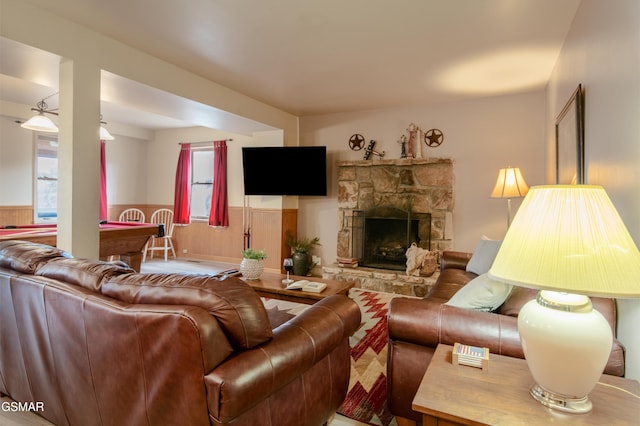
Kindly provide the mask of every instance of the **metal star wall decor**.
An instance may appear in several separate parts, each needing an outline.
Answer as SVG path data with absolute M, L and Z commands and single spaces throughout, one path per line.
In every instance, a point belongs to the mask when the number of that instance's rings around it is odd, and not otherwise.
M 424 141 L 427 146 L 432 147 L 436 147 L 442 144 L 444 137 L 443 133 L 441 130 L 433 128 L 424 133 Z

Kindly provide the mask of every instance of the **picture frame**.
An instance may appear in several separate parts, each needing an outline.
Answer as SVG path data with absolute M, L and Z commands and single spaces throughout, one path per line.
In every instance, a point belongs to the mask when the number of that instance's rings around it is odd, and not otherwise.
M 583 87 L 580 83 L 572 94 L 559 115 L 557 117 L 555 125 L 556 147 L 556 184 L 585 184 L 584 151 L 584 92 Z

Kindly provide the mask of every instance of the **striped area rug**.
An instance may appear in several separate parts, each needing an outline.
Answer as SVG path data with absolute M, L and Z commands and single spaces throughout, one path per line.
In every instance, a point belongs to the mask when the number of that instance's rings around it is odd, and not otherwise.
M 348 393 L 342 405 L 338 410 L 339 414 L 366 424 L 374 425 L 393 426 L 397 425 L 395 419 L 388 410 L 386 404 L 386 385 L 387 333 L 387 314 L 389 301 L 396 295 L 356 289 L 351 289 L 349 296 L 359 305 L 362 315 L 362 325 L 350 339 L 351 351 L 351 373 Z M 272 299 L 263 299 L 266 308 L 273 325 L 281 324 L 306 309 L 306 305 Z

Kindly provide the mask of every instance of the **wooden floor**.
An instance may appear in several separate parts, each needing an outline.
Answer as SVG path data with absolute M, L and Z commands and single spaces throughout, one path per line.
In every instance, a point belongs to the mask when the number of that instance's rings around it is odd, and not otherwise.
M 143 263 L 141 269 L 141 273 L 164 273 L 169 272 L 192 273 L 215 273 L 233 268 L 237 268 L 240 265 L 221 263 L 214 263 L 202 261 L 193 261 L 181 259 L 167 261 L 152 259 Z M 34 413 L 28 412 L 13 412 L 3 409 L 5 403 L 13 400 L 3 396 L 0 402 L 0 426 L 53 426 L 53 424 Z M 348 418 L 340 415 L 335 415 L 333 419 L 329 422 L 329 426 L 357 426 L 366 424 Z

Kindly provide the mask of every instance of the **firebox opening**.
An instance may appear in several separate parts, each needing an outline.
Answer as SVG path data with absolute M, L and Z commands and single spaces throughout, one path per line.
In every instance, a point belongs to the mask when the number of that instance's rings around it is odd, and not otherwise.
M 406 269 L 406 251 L 413 242 L 425 248 L 430 248 L 431 214 L 421 214 L 413 215 L 408 211 L 392 207 L 376 207 L 365 211 L 359 210 L 353 211 L 353 222 L 352 237 L 353 257 L 357 258 L 360 265 L 375 268 L 398 270 Z

